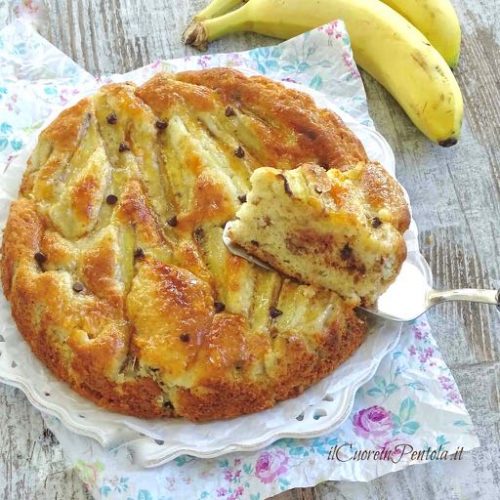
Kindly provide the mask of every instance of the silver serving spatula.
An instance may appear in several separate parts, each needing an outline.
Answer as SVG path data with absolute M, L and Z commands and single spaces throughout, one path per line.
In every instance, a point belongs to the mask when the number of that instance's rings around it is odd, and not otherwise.
M 420 253 L 412 252 L 403 264 L 400 272 L 394 283 L 379 298 L 374 307 L 362 309 L 377 316 L 396 321 L 409 322 L 424 314 L 430 308 L 441 303 L 453 301 L 464 301 L 496 305 L 500 313 L 500 290 L 474 289 L 436 290 L 431 287 L 432 275 L 428 264 Z M 223 233 L 223 241 L 230 252 L 245 259 L 254 264 L 268 270 L 274 270 L 268 264 L 247 253 L 240 247 L 233 245 L 227 234 L 229 223 L 227 223 Z
M 438 290 L 433 289 L 427 276 L 416 266 L 411 262 L 406 261 L 394 283 L 379 298 L 377 302 L 373 307 L 365 310 L 378 316 L 397 321 L 412 321 L 437 304 L 453 301 L 467 301 L 495 305 L 500 309 L 500 290 L 474 289 Z M 422 262 L 428 267 L 422 256 Z

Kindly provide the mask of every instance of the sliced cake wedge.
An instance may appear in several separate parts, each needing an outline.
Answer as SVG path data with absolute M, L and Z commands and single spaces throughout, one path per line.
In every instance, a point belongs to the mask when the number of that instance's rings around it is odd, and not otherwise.
M 410 224 L 410 213 L 401 187 L 379 163 L 357 163 L 345 172 L 335 169 L 326 170 L 316 164 L 304 164 L 292 170 L 282 170 L 266 167 L 256 169 L 251 177 L 251 189 L 233 221 L 227 225 L 225 234 L 233 246 L 258 259 L 284 274 L 302 282 L 331 289 L 353 304 L 371 305 L 395 279 L 406 256 L 406 247 L 403 234 Z

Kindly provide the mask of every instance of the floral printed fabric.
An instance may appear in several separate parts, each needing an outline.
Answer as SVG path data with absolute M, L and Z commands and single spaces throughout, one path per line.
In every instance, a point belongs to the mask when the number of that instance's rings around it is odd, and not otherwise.
M 215 459 L 205 460 L 183 456 L 157 469 L 141 470 L 134 466 L 125 447 L 110 451 L 105 450 L 92 440 L 69 432 L 53 417 L 45 417 L 64 449 L 68 463 L 76 469 L 94 497 L 130 500 L 239 499 L 260 500 L 289 488 L 314 485 L 326 480 L 366 481 L 419 462 L 406 455 L 397 460 L 386 458 L 403 446 L 412 446 L 415 450 L 438 449 L 453 452 L 459 447 L 469 450 L 479 444 L 453 378 L 441 356 L 424 318 L 405 327 L 399 343 L 383 360 L 375 376 L 358 391 L 351 414 L 342 426 L 330 434 L 314 439 L 281 439 L 260 452 L 233 454 Z M 24 22 L 17 21 L 0 32 L 0 164 L 7 165 L 49 114 L 84 92 L 90 91 L 101 83 L 52 46 Z M 276 46 L 256 49 L 242 53 L 206 55 L 156 63 L 127 75 L 116 75 L 108 79 L 116 80 L 133 78 L 145 79 L 161 67 L 172 70 L 225 65 L 249 67 L 274 78 L 296 81 L 326 93 L 343 109 L 363 123 L 371 125 L 362 84 L 351 54 L 348 37 L 341 21 L 332 23 Z M 34 1 L 19 2 L 18 14 L 26 17 L 39 9 Z M 370 450 L 386 456 L 385 460 L 354 460 Z

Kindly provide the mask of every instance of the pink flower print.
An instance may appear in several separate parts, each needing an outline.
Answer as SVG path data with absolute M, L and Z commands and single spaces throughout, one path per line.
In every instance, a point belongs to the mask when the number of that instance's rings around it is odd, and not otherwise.
M 331 37 L 331 36 L 335 35 L 335 39 L 341 37 L 341 34 L 338 33 L 338 23 L 337 21 L 333 21 L 323 26 L 320 26 L 318 30 L 322 31 Z
M 230 469 L 226 469 L 224 472 L 224 477 L 226 481 L 232 481 L 233 477 L 233 474 L 231 470 Z
M 382 451 L 384 459 L 396 461 L 396 462 L 402 458 L 402 454 L 410 450 L 411 450 L 412 443 L 410 439 L 407 435 L 400 435 L 388 440 L 379 446 L 380 451 Z
M 350 72 L 353 77 L 359 77 L 360 75 L 359 71 L 351 56 L 350 52 L 346 51 L 342 55 L 344 63 L 348 68 Z
M 23 18 L 31 19 L 32 18 L 36 18 L 38 13 L 40 9 L 38 4 L 41 2 L 34 0 L 24 0 L 14 7 L 14 13 L 16 17 Z
M 231 67 L 237 66 L 241 66 L 245 64 L 245 62 L 241 55 L 237 53 L 231 53 L 233 54 L 228 54 L 226 64 Z
M 175 486 L 176 481 L 174 477 L 167 477 L 166 480 L 167 485 L 167 489 L 172 492 Z
M 35 13 L 39 10 L 39 8 L 35 1 L 31 0 L 24 0 L 23 2 L 27 10 L 32 12 Z
M 227 491 L 226 489 L 222 487 L 222 488 L 217 489 L 216 492 L 218 497 L 221 497 L 226 495 Z
M 392 413 L 382 407 L 376 405 L 359 411 L 353 416 L 354 432 L 359 436 L 379 441 L 388 437 L 392 431 L 393 427 Z
M 283 450 L 277 449 L 278 450 L 265 451 L 260 454 L 255 466 L 255 475 L 259 478 L 262 483 L 270 483 L 274 481 L 277 476 L 284 474 L 287 470 L 288 458 Z
M 446 394 L 446 400 L 451 403 L 460 404 L 464 403 L 459 393 L 453 380 L 446 376 L 439 376 L 438 380 L 442 388 Z
M 244 492 L 244 488 L 241 486 L 239 486 L 228 498 L 228 500 L 235 500 L 240 497 L 243 493 Z
M 209 55 L 205 55 L 198 58 L 198 65 L 204 69 L 206 69 L 208 66 L 211 56 Z
M 438 379 L 443 389 L 448 390 L 452 389 L 453 388 L 453 384 L 450 378 L 445 376 L 439 376 Z
M 329 36 L 332 36 L 335 32 L 335 27 L 331 24 L 327 24 L 329 25 L 326 25 L 323 31 Z
M 409 352 L 411 356 L 414 356 L 416 353 L 416 349 L 414 345 L 411 345 L 408 349 Z
M 432 357 L 433 353 L 434 353 L 433 349 L 434 348 L 428 347 L 422 351 L 421 352 L 419 356 L 419 360 L 422 364 L 423 363 L 427 362 L 428 359 Z

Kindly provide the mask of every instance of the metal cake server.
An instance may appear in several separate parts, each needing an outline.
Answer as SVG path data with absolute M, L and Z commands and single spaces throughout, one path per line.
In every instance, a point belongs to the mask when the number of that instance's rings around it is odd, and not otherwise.
M 426 272 L 422 272 L 421 266 L 417 266 L 410 261 L 405 261 L 399 274 L 395 281 L 379 299 L 375 305 L 365 310 L 378 316 L 397 321 L 407 322 L 415 319 L 437 304 L 453 301 L 464 301 L 496 305 L 500 312 L 500 290 L 476 289 L 435 290 L 430 284 L 430 270 L 426 268 Z M 419 254 L 421 258 L 419 263 L 428 268 L 427 261 Z
M 500 313 L 500 289 L 472 289 L 436 290 L 432 288 L 432 274 L 430 268 L 422 255 L 418 252 L 411 252 L 402 267 L 395 281 L 379 298 L 376 304 L 369 308 L 361 308 L 364 310 L 379 317 L 402 322 L 409 322 L 419 317 L 432 307 L 441 303 L 453 301 L 464 301 L 496 305 Z M 223 241 L 230 252 L 245 259 L 254 264 L 268 270 L 274 270 L 268 264 L 249 254 L 240 247 L 233 245 L 226 231 L 230 223 L 227 223 L 223 233 Z

